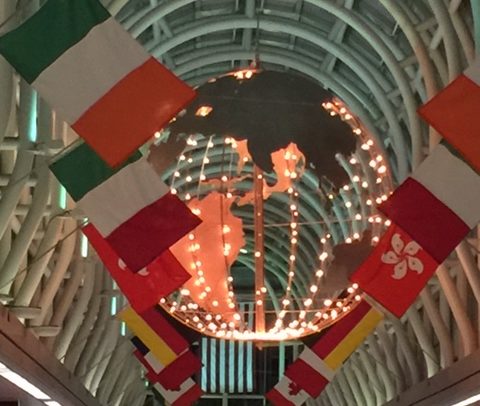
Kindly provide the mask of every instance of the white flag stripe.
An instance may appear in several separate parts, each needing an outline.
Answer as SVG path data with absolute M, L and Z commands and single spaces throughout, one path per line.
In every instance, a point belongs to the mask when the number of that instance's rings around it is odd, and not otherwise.
M 153 352 L 148 352 L 144 357 L 144 358 L 149 365 L 156 374 L 157 374 L 163 370 L 165 368 L 164 367 L 157 359 L 152 353 Z
M 50 105 L 54 106 L 59 116 L 70 124 L 75 122 L 97 101 L 132 71 L 145 63 L 151 57 L 121 26 L 114 18 L 110 18 L 94 27 L 82 40 L 67 50 L 38 76 L 32 85 Z M 94 61 L 96 69 L 85 61 Z
M 451 153 L 444 145 L 439 144 L 412 174 L 411 177 L 420 183 L 455 213 L 472 229 L 480 220 L 480 211 L 473 202 L 478 202 L 480 198 L 480 176 L 465 162 Z
M 107 237 L 119 226 L 124 223 L 145 207 L 153 203 L 169 192 L 169 188 L 160 178 L 146 159 L 142 158 L 128 165 L 101 184 L 89 192 L 77 203 L 77 207 L 85 213 L 103 237 Z
M 331 381 L 335 374 L 335 370 L 331 369 L 320 357 L 307 347 L 306 346 L 298 358 L 301 359 L 309 365 L 329 381 Z
M 301 390 L 297 392 L 292 390 L 293 383 L 287 376 L 283 376 L 274 388 L 277 392 L 281 394 L 285 399 L 295 404 L 295 406 L 300 406 L 308 400 L 309 396 L 305 391 Z
M 178 391 L 165 389 L 163 386 L 157 383 L 152 386 L 161 394 L 161 395 L 167 403 L 171 404 L 175 402 L 179 398 L 195 385 L 194 379 L 189 378 L 181 384 Z
M 480 86 L 480 57 L 478 56 L 477 55 L 473 63 L 464 71 L 464 75 L 466 76 L 478 85 Z

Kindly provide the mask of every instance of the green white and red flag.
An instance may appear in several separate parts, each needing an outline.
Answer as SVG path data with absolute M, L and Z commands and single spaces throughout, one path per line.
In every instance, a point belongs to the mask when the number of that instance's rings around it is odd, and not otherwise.
M 86 144 L 81 144 L 60 157 L 49 166 L 51 170 L 70 195 L 77 203 L 77 208 L 82 210 L 96 229 L 131 271 L 138 272 L 157 258 L 167 249 L 201 222 L 177 196 L 171 194 L 169 188 L 160 178 L 146 159 L 137 153 L 132 156 L 119 168 L 112 169 Z

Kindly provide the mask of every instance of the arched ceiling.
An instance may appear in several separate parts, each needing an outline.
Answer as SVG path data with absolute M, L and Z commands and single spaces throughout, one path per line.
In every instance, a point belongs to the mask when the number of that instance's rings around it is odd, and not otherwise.
M 192 85 L 200 85 L 210 78 L 248 65 L 257 58 L 265 70 L 288 71 L 314 80 L 340 98 L 361 121 L 388 159 L 395 184 L 401 181 L 423 158 L 439 137 L 417 117 L 416 109 L 459 74 L 474 58 L 474 29 L 470 1 L 449 0 L 104 0 L 103 2 L 131 34 L 170 69 Z M 139 369 L 117 321 L 111 317 L 112 295 L 118 308 L 123 301 L 91 251 L 85 259 L 85 243 L 80 235 L 70 234 L 78 221 L 62 210 L 74 208 L 57 185 L 42 168 L 43 157 L 56 153 L 74 137 L 27 85 L 20 81 L 4 61 L 0 59 L 0 184 L 2 195 L 0 203 L 0 290 L 6 303 L 76 376 L 105 404 L 140 405 L 146 392 Z M 388 319 L 350 359 L 315 404 L 323 405 L 381 404 L 475 350 L 478 346 L 477 309 L 480 296 L 476 253 L 462 245 L 439 270 L 417 302 L 402 320 Z M 4 20 L 18 8 L 38 6 L 39 1 L 5 0 L 0 6 L 0 21 Z M 311 218 L 321 215 L 322 202 L 310 201 Z M 41 261 L 38 257 L 43 248 L 57 247 Z M 347 211 L 333 213 L 337 217 L 352 215 Z

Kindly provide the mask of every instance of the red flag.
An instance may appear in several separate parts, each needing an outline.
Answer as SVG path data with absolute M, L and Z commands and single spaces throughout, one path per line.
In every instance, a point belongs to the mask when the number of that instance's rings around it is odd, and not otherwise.
M 336 372 L 314 352 L 307 347 L 304 348 L 298 359 L 290 365 L 285 373 L 285 375 L 298 385 L 304 391 L 313 398 L 317 398 L 333 378 Z
M 181 384 L 195 373 L 201 369 L 202 365 L 200 359 L 189 350 L 182 354 L 170 364 L 164 367 L 157 361 L 151 351 L 144 354 L 138 349 L 133 353 L 136 357 L 144 366 L 147 370 L 147 379 L 152 383 L 158 383 L 168 390 L 175 390 L 179 388 Z
M 465 159 L 475 168 L 477 172 L 480 171 L 480 143 L 478 135 L 480 131 L 480 117 L 478 113 L 480 105 L 480 58 L 477 57 L 472 65 L 427 103 L 419 109 L 419 114 L 447 140 L 454 147 L 462 154 Z
M 416 179 L 409 177 L 402 183 L 386 201 L 379 205 L 378 209 L 399 226 L 424 248 L 439 263 L 443 262 L 453 250 L 470 231 L 470 227 L 456 213 Z M 448 183 L 445 183 L 444 188 L 449 188 Z
M 139 314 L 142 318 L 149 326 L 165 343 L 176 355 L 181 354 L 185 349 L 189 348 L 189 344 L 185 338 L 167 321 L 157 309 L 155 306 Z
M 191 276 L 176 259 L 169 250 L 164 251 L 159 257 L 144 269 L 136 273 L 130 271 L 107 242 L 92 224 L 88 224 L 82 230 L 87 237 L 111 275 L 134 309 L 138 312 L 142 312 L 158 304 L 159 300 L 184 284 Z
M 350 281 L 358 283 L 361 289 L 398 317 L 402 315 L 415 300 L 417 296 L 437 269 L 438 263 L 416 242 L 396 224 L 392 224 L 388 229 L 370 255 L 358 269 L 350 277 Z

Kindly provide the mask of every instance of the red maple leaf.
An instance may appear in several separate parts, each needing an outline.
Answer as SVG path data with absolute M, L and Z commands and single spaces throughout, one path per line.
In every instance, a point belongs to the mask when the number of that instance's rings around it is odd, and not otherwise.
M 296 396 L 301 390 L 301 388 L 294 382 L 290 382 L 289 385 L 289 395 Z

